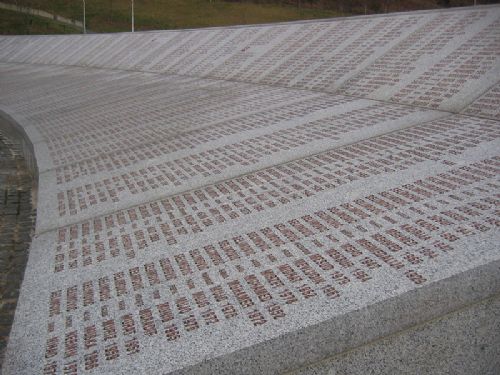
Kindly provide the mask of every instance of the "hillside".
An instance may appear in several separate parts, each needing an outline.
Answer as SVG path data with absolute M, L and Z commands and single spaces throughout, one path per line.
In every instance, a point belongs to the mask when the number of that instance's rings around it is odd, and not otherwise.
M 0 9 L 0 34 L 6 35 L 31 34 L 63 34 L 80 33 L 81 30 L 67 25 L 61 24 L 45 18 L 24 14 L 17 12 Z
M 455 6 L 473 5 L 473 0 L 285 0 L 252 1 L 231 0 L 135 0 L 135 18 L 136 30 L 175 29 L 262 23 L 308 19 L 326 18 L 347 15 L 380 13 Z M 86 0 L 87 28 L 95 32 L 114 32 L 130 30 L 131 0 Z M 4 0 L 4 2 L 17 4 L 43 10 L 73 19 L 83 20 L 83 1 L 57 0 Z M 21 18 L 14 22 L 14 18 L 9 23 L 2 22 L 1 34 L 16 32 L 26 33 L 27 27 L 26 20 Z M 64 32 L 57 28 L 31 28 L 29 33 L 43 33 Z M 493 3 L 499 0 L 477 0 L 477 3 Z M 6 18 L 5 12 L 0 11 L 2 18 Z M 11 29 L 6 29 L 6 24 Z
M 135 0 L 135 20 L 136 30 L 173 29 L 193 28 L 242 24 L 266 23 L 304 19 L 327 18 L 338 16 L 339 12 L 332 10 L 305 8 L 300 8 L 291 5 L 242 3 L 232 2 L 200 0 Z M 87 28 L 95 32 L 114 32 L 130 30 L 130 0 L 97 0 L 86 2 L 86 10 Z M 73 19 L 81 20 L 83 12 L 82 7 L 82 2 L 71 2 L 64 0 L 46 0 L 18 1 L 9 0 L 5 2 L 16 3 L 57 14 Z M 18 26 L 21 32 L 26 27 Z

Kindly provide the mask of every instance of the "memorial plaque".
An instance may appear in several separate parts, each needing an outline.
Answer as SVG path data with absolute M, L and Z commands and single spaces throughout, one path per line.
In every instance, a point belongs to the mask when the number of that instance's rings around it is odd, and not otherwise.
M 499 209 L 500 201 L 499 44 L 500 6 L 480 7 L 268 25 L 108 35 L 30 36 L 0 37 L 0 114 L 22 128 L 33 145 L 38 168 L 37 224 L 3 371 L 7 374 L 89 374 L 112 373 L 184 374 L 281 374 L 345 354 L 418 326 L 498 295 L 500 288 Z
M 470 115 L 491 118 L 496 120 L 500 120 L 500 84 L 496 83 L 492 88 L 482 95 L 469 106 L 465 109 L 464 113 Z

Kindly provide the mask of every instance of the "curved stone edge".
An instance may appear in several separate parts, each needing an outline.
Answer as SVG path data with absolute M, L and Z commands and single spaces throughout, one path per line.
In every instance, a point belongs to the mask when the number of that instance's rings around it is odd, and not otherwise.
M 497 375 L 500 365 L 500 296 L 499 294 L 419 325 L 414 326 L 409 329 L 367 344 L 336 356 L 328 358 L 292 372 L 286 375 L 326 375 L 350 373 L 360 374 L 375 373 L 379 374 L 388 373 L 424 374 L 443 375 L 448 374 L 465 375 L 474 374 Z
M 41 291 L 48 287 L 43 282 L 39 284 L 40 278 L 39 272 L 33 272 L 38 268 L 34 265 L 44 262 L 44 256 L 37 251 L 36 241 L 37 235 L 33 233 L 28 249 L 28 258 L 25 266 L 21 284 L 19 290 L 19 294 L 14 318 L 11 324 L 11 329 L 7 346 L 5 350 L 0 369 L 0 374 L 7 374 L 10 370 L 12 374 L 17 374 L 18 369 L 14 368 L 9 370 L 9 363 L 10 359 L 20 356 L 21 351 L 24 352 L 26 348 L 19 348 L 14 344 L 17 340 L 19 320 L 25 321 L 26 317 L 20 318 L 21 313 L 25 308 L 26 294 L 32 301 L 28 303 L 28 315 L 33 315 L 29 312 L 36 306 L 33 302 L 39 298 Z M 40 132 L 23 117 L 16 114 L 4 106 L 0 105 L 0 129 L 9 136 L 21 141 L 23 155 L 27 163 L 27 166 L 32 176 L 32 208 L 35 215 L 34 221 L 35 229 L 38 219 L 37 207 L 39 184 L 39 156 L 38 145 L 42 144 L 45 149 L 46 146 L 44 139 Z M 24 346 L 27 342 L 32 343 L 32 350 L 36 350 L 35 340 L 36 334 L 33 336 L 33 329 L 21 324 L 23 330 L 27 328 L 25 333 L 30 337 L 23 339 Z M 31 324 L 39 329 L 44 328 L 39 321 L 33 320 Z M 41 288 L 34 293 L 32 288 Z M 33 279 L 37 281 L 35 285 L 31 283 Z M 26 373 L 33 373 L 33 368 Z M 46 280 L 43 276 L 41 280 Z M 26 353 L 30 353 L 29 349 Z
M 39 166 L 38 159 L 37 142 L 43 142 L 44 149 L 46 146 L 41 135 L 36 128 L 28 129 L 24 126 L 16 119 L 7 112 L 5 107 L 0 105 L 0 129 L 13 138 L 18 139 L 21 143 L 23 155 L 29 171 L 32 177 L 32 200 L 32 208 L 35 215 L 34 221 L 35 231 L 36 229 L 38 215 L 37 214 L 37 208 L 39 184 Z
M 32 143 L 32 139 L 33 135 L 30 137 L 24 127 L 10 115 L 6 112 L 4 107 L 0 106 L 0 128 L 10 136 L 17 139 L 21 140 L 23 155 L 27 163 L 27 167 L 33 176 L 34 183 L 38 183 L 38 175 L 39 173 L 34 144 Z
M 37 208 L 40 207 L 40 203 L 43 205 L 43 198 L 38 193 L 42 190 L 43 180 L 42 176 L 51 166 L 49 151 L 46 142 L 44 138 L 37 128 L 26 119 L 4 106 L 0 105 L 0 128 L 13 137 L 20 140 L 22 144 L 23 155 L 28 165 L 28 168 L 32 176 L 32 203 L 35 214 L 35 234 L 40 232 L 39 224 L 40 220 Z M 42 201 L 39 203 L 41 197 Z
M 440 317 L 491 297 L 500 294 L 500 260 L 496 260 L 431 284 L 376 303 L 292 333 L 199 364 L 169 373 L 174 375 L 201 374 L 274 374 L 286 372 L 341 354 L 374 341 Z
M 6 287 L 0 294 L 1 310 L 2 344 L 0 348 L 0 373 L 2 373 L 2 368 L 9 340 L 10 332 L 13 328 L 14 312 L 20 298 L 20 292 L 28 262 L 32 236 L 34 231 L 34 219 L 32 215 L 36 213 L 36 201 L 38 170 L 33 145 L 23 128 L 11 117 L 0 110 L 0 131 L 9 143 L 14 142 L 12 147 L 13 153 L 12 158 L 15 162 L 14 170 L 10 170 L 7 163 L 6 169 L 0 166 L 1 173 L 6 173 L 6 178 L 1 182 L 2 194 L 5 189 L 5 201 L 0 211 L 2 222 L 2 237 L 6 242 L 2 244 L 2 264 L 0 268 L 0 276 L 3 280 L 1 285 Z M 17 192 L 17 201 L 7 198 L 7 191 L 10 195 Z M 20 198 L 23 193 L 28 196 L 27 200 Z M 17 206 L 17 214 L 9 212 Z M 13 176 L 15 183 L 8 183 Z M 32 225 L 27 225 L 30 220 Z M 11 149 L 7 144 L 7 150 Z

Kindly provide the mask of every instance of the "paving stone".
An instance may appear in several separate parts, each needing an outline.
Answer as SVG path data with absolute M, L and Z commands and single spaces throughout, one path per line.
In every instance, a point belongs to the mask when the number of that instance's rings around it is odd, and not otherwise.
M 31 177 L 19 150 L 20 146 L 19 140 L 2 131 L 4 125 L 0 123 L 0 192 L 4 193 L 0 200 L 0 252 L 0 364 L 3 359 L 8 340 L 9 333 L 12 325 L 21 283 L 28 256 L 28 248 L 30 244 L 33 224 L 33 216 L 30 199 L 31 183 Z M 26 194 L 27 201 L 21 205 L 18 197 Z

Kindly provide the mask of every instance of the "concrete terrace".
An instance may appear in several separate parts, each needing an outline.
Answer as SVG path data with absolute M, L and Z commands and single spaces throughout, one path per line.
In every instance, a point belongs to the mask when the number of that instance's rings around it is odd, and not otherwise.
M 3 368 L 4 374 L 272 374 L 369 373 L 460 373 L 497 374 L 500 370 L 500 215 L 500 5 L 279 24 L 177 31 L 93 35 L 0 37 L 0 108 L 3 117 L 22 129 L 32 144 L 38 168 L 38 192 L 36 228 Z

